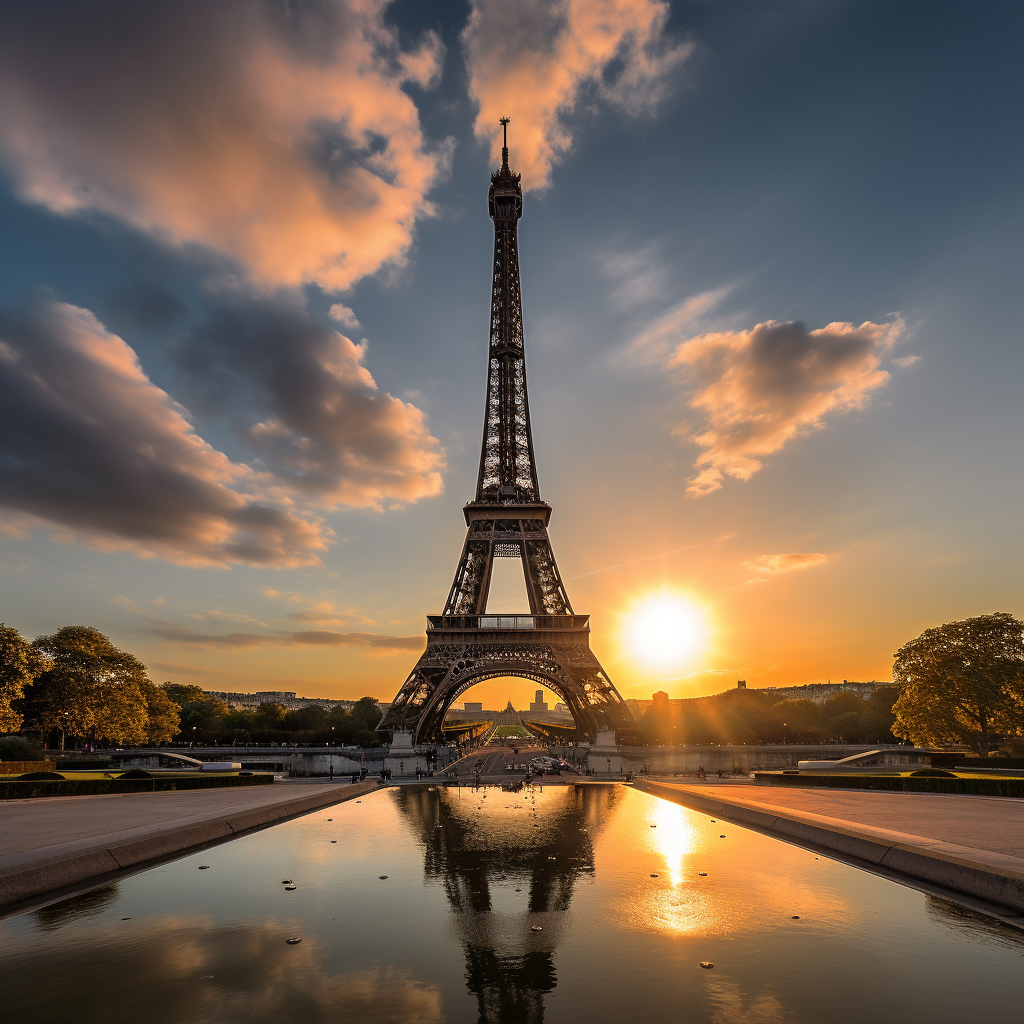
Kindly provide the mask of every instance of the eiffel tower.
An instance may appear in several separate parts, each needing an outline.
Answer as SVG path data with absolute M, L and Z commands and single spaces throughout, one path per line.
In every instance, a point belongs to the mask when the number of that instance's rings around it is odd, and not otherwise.
M 541 499 L 534 454 L 527 393 L 516 225 L 522 214 L 521 175 L 511 172 L 508 161 L 507 118 L 503 118 L 502 168 L 492 175 L 487 201 L 495 232 L 491 302 L 488 381 L 481 455 L 475 499 L 463 508 L 468 529 L 460 561 L 442 615 L 428 615 L 427 647 L 379 724 L 379 730 L 411 732 L 413 744 L 440 740 L 445 714 L 461 693 L 485 679 L 509 675 L 533 680 L 556 692 L 572 713 L 579 738 L 593 738 L 598 732 L 632 724 L 633 716 L 589 647 L 589 616 L 575 614 L 558 571 L 547 530 L 552 508 Z M 521 559 L 531 614 L 485 614 L 494 558 Z

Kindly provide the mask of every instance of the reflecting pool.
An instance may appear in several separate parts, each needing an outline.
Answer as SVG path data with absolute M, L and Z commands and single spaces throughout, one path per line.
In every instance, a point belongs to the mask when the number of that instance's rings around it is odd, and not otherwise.
M 920 892 L 628 788 L 582 784 L 529 789 L 405 787 L 381 791 L 164 864 L 39 910 L 0 921 L 0 1018 L 7 1024 L 250 1024 L 493 1022 L 635 1022 L 864 1024 L 1020 1021 L 1024 1004 L 1024 935 Z

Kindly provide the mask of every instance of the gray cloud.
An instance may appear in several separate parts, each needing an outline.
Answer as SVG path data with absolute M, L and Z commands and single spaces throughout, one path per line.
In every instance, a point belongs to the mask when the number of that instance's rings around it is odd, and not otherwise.
M 187 311 L 186 305 L 174 292 L 155 282 L 147 280 L 138 280 L 127 286 L 109 289 L 103 296 L 98 311 L 105 323 L 118 333 L 130 335 L 140 332 L 154 331 L 173 326 Z
M 58 302 L 41 302 L 21 313 L 0 310 L 0 506 L 69 528 L 72 534 L 102 548 L 123 549 L 187 564 L 243 562 L 272 566 L 309 564 L 326 545 L 326 532 L 319 524 L 267 500 L 269 482 L 246 466 L 235 464 L 196 435 L 180 405 L 147 379 L 131 347 L 105 329 L 89 311 Z
M 204 648 L 238 649 L 265 646 L 294 646 L 299 645 L 360 647 L 384 651 L 389 650 L 401 651 L 422 649 L 424 641 L 422 636 L 397 637 L 364 632 L 302 631 L 267 634 L 236 632 L 218 635 L 202 633 L 190 627 L 172 623 L 156 621 L 142 631 L 148 635 L 184 646 Z
M 177 343 L 175 359 L 203 407 L 232 415 L 240 436 L 266 469 L 298 496 L 324 506 L 378 507 L 389 500 L 413 501 L 442 492 L 443 455 L 436 439 L 429 434 L 421 410 L 379 389 L 363 363 L 365 348 L 307 315 L 301 308 L 281 300 L 255 300 L 219 308 Z

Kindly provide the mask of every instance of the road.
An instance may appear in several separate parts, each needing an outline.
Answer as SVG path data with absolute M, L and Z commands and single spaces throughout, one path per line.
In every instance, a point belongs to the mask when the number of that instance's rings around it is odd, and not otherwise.
M 545 749 L 537 744 L 523 745 L 516 748 L 520 752 L 514 756 L 512 747 L 489 745 L 471 753 L 465 757 L 449 766 L 448 771 L 455 771 L 464 776 L 477 774 L 476 763 L 480 762 L 479 774 L 482 778 L 493 777 L 508 778 L 512 773 L 506 771 L 506 766 L 513 763 L 524 765 L 531 759 L 545 754 Z

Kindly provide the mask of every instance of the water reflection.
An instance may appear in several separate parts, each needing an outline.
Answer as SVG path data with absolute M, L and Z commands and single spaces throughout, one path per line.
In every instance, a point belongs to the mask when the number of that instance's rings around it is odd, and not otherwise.
M 594 842 L 622 795 L 617 787 L 580 786 L 504 791 L 496 788 L 455 790 L 402 788 L 394 793 L 395 802 L 416 829 L 424 849 L 426 880 L 442 884 L 453 913 L 453 927 L 466 955 L 466 985 L 477 999 L 480 1022 L 539 1022 L 544 1020 L 544 996 L 556 987 L 554 954 L 565 929 L 575 889 L 580 880 L 594 877 Z
M 282 954 L 282 927 L 276 922 L 251 922 L 217 927 L 209 917 L 184 913 L 124 923 L 101 936 L 93 932 L 77 935 L 62 946 L 59 961 L 39 948 L 21 961 L 17 979 L 4 985 L 2 1019 L 17 1024 L 47 1024 L 70 1019 L 83 1024 L 124 1024 L 141 1021 L 151 1024 L 221 1024 L 225 1021 L 301 1021 L 305 1024 L 331 1024 L 338 1021 L 400 1022 L 404 1024 L 436 1024 L 442 1017 L 437 987 L 414 980 L 408 971 L 392 967 L 336 970 L 323 958 L 323 944 L 311 937 Z
M 622 787 L 578 786 L 519 792 L 403 787 L 314 813 L 124 878 L 45 909 L 0 920 L 0 1024 L 336 1024 L 441 1024 L 682 1020 L 695 1024 L 859 1024 L 872 1019 L 958 1024 L 982 1015 L 987 1024 L 1017 1024 L 1024 995 L 1024 944 L 1019 933 L 875 875 Z
M 120 897 L 117 883 L 109 883 L 38 909 L 33 914 L 41 929 L 48 931 L 56 929 L 67 923 L 100 914 Z

